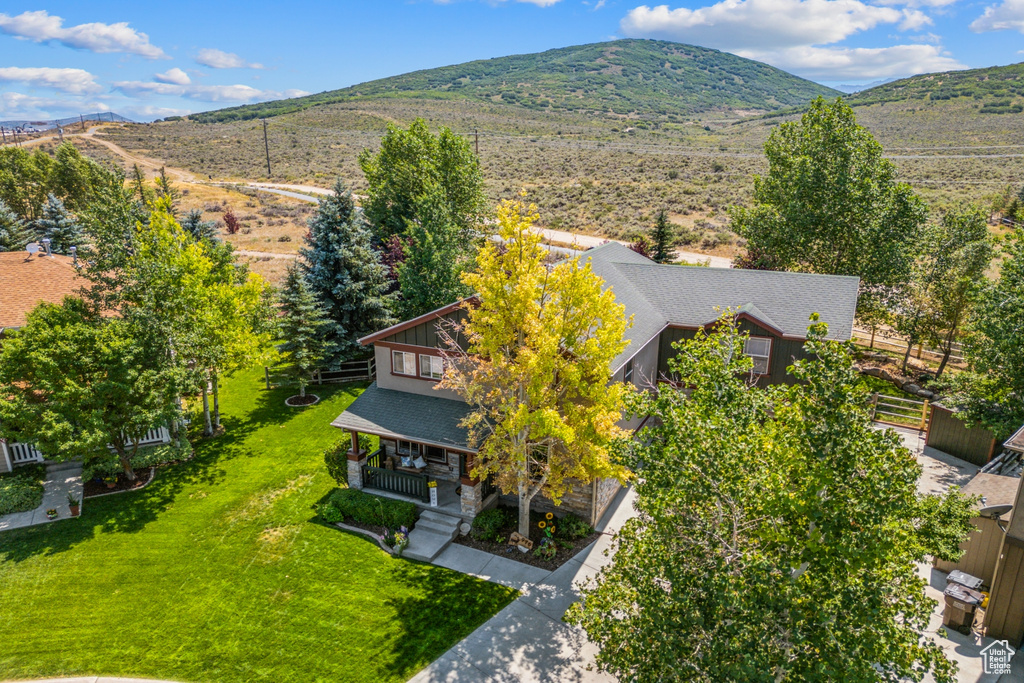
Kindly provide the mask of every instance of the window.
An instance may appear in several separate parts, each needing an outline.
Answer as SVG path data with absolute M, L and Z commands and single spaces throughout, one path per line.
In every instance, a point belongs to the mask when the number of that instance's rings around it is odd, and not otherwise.
M 425 456 L 427 461 L 429 461 L 443 464 L 447 464 L 447 459 L 445 451 L 443 448 L 427 445 L 425 448 Z
M 415 375 L 415 354 L 401 351 L 392 351 L 392 372 L 396 374 L 409 375 Z
M 443 369 L 443 359 L 439 357 L 435 356 L 421 354 L 419 357 L 420 361 L 420 376 L 424 378 L 434 379 L 438 380 L 442 379 Z
M 417 456 L 420 454 L 420 443 L 398 440 L 396 449 L 398 453 L 402 455 Z
M 624 367 L 623 376 L 623 383 L 631 383 L 633 375 L 633 358 L 630 358 L 626 363 Z
M 749 337 L 746 341 L 744 347 L 744 354 L 753 359 L 753 373 L 759 375 L 766 375 L 769 371 L 769 362 L 771 350 L 771 339 L 760 337 Z

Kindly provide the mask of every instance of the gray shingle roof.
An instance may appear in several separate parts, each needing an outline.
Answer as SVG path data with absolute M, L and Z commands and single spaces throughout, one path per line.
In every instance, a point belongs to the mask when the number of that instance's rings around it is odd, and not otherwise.
M 604 279 L 615 293 L 616 299 L 626 307 L 626 315 L 634 315 L 634 328 L 627 333 L 630 344 L 612 365 L 617 368 L 657 334 L 667 324 L 697 327 L 713 322 L 720 316 L 714 308 L 738 308 L 788 336 L 801 338 L 805 336 L 811 314 L 818 313 L 822 321 L 829 325 L 829 339 L 847 340 L 851 337 L 859 287 L 859 278 L 851 276 L 820 275 L 801 273 L 675 266 L 658 264 L 617 243 L 608 243 L 586 252 L 593 271 Z
M 330 424 L 339 428 L 422 442 L 435 445 L 465 448 L 467 441 L 466 430 L 458 425 L 470 411 L 470 407 L 461 401 L 384 389 L 373 383 L 341 414 Z

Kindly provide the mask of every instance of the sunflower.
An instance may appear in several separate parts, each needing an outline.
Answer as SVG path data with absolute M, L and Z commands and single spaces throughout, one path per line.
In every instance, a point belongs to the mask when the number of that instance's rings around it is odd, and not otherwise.
M 555 534 L 556 530 L 556 526 L 552 525 L 549 530 L 551 534 Z
M 552 512 L 548 512 L 547 514 L 546 512 L 545 518 L 548 520 L 552 520 L 554 516 Z
M 537 524 L 540 529 L 544 529 L 547 525 L 545 521 L 541 521 Z

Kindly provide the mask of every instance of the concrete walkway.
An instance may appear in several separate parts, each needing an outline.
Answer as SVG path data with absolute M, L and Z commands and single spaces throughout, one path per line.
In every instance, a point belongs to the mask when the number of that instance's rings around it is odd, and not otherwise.
M 629 518 L 635 514 L 633 507 L 634 493 L 630 489 L 620 492 L 597 528 L 603 535 L 566 564 L 552 572 L 460 545 L 452 545 L 439 555 L 433 563 L 490 581 L 519 589 L 522 595 L 479 628 L 411 679 L 411 683 L 514 682 L 554 681 L 579 682 L 615 681 L 614 677 L 587 668 L 594 666 L 597 647 L 588 640 L 584 632 L 560 621 L 566 609 L 579 598 L 575 585 L 595 575 L 611 559 L 604 554 L 611 544 L 612 535 Z
M 0 531 L 33 526 L 71 517 L 68 502 L 68 493 L 72 495 L 83 504 L 82 464 L 77 463 L 48 464 L 42 504 L 34 510 L 0 516 Z M 47 509 L 57 509 L 58 517 L 52 521 L 46 517 Z

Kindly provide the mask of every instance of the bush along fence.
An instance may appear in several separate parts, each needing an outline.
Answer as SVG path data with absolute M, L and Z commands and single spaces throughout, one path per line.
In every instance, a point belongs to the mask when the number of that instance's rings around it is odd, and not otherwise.
M 320 369 L 311 374 L 309 384 L 320 385 L 330 383 L 342 383 L 362 381 L 372 381 L 376 375 L 375 358 L 343 362 L 335 369 Z M 294 383 L 294 378 L 282 368 L 271 368 L 265 366 L 265 382 L 267 390 Z

